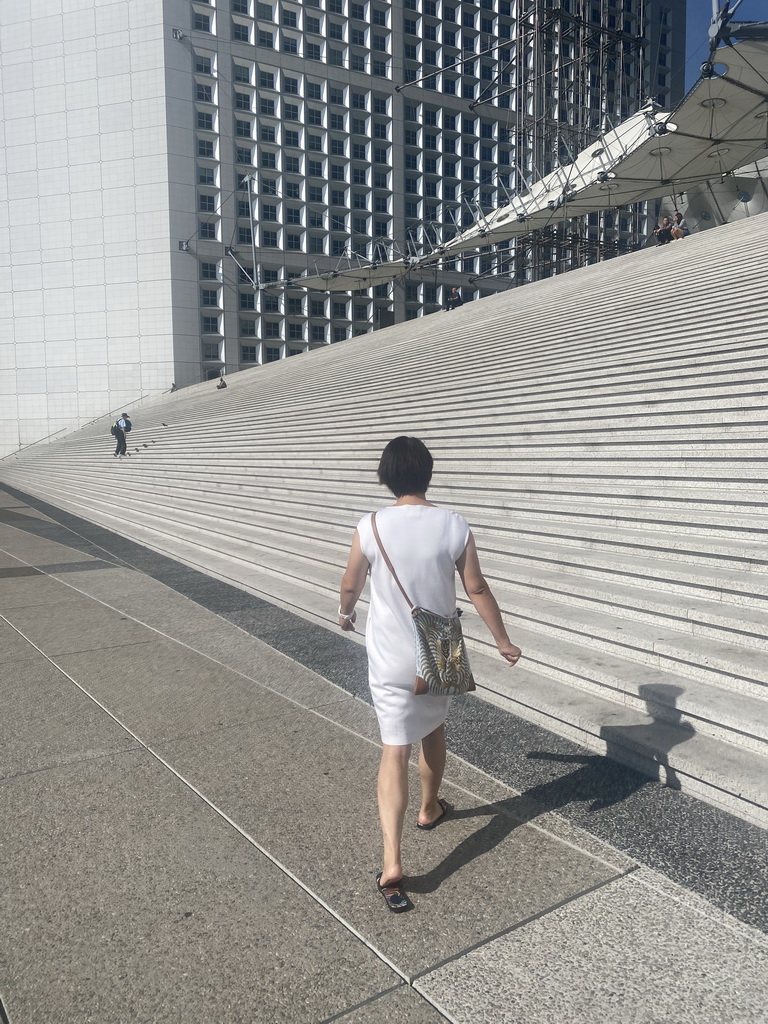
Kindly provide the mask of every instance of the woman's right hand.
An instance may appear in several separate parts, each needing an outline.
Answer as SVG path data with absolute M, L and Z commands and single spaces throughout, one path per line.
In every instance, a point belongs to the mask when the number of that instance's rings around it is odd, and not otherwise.
M 521 649 L 507 640 L 507 641 L 498 644 L 498 651 L 511 667 L 517 664 L 518 661 L 522 655 Z

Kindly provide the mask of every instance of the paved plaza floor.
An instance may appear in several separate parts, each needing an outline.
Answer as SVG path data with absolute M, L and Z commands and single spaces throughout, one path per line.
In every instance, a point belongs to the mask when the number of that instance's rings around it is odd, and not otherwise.
M 0 735 L 0 1020 L 15 1024 L 164 1024 L 209 1021 L 219 1024 L 435 1024 L 444 1020 L 469 1024 L 765 1024 L 768 1001 L 768 851 L 762 830 L 576 746 L 472 696 L 456 701 L 449 718 L 449 758 L 444 794 L 458 810 L 433 833 L 415 830 L 415 801 L 405 829 L 406 884 L 414 909 L 403 915 L 389 914 L 374 886 L 380 841 L 374 797 L 379 735 L 367 696 L 363 648 L 254 595 L 14 491 L 0 489 L 0 672 L 3 713 Z

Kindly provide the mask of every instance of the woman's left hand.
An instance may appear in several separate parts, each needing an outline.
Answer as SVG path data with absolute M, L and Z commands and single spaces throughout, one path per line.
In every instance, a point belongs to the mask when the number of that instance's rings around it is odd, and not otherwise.
M 511 666 L 516 665 L 522 654 L 521 649 L 507 640 L 507 641 L 498 644 L 498 649 L 500 654 L 507 662 Z
M 339 626 L 344 631 L 355 631 L 356 612 L 353 611 L 351 617 L 347 618 L 339 616 Z

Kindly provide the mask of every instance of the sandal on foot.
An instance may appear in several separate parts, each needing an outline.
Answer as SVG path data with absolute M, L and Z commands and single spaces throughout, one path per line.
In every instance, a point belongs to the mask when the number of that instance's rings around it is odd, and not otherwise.
M 389 910 L 395 913 L 399 913 L 408 910 L 411 905 L 402 888 L 403 880 L 402 878 L 396 882 L 382 886 L 381 883 L 382 871 L 376 875 L 376 883 L 378 891 L 383 897 Z
M 428 823 L 423 824 L 417 822 L 417 829 L 428 831 L 433 829 L 448 816 L 449 812 L 453 809 L 452 805 L 442 798 L 438 798 L 437 802 L 442 809 L 442 813 L 433 821 Z

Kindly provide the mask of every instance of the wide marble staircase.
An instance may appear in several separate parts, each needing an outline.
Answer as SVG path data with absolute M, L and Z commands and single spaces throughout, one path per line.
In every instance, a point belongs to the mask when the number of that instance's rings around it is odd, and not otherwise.
M 498 658 L 471 607 L 464 621 L 480 686 L 477 695 L 751 820 L 768 825 L 768 573 L 766 439 L 768 435 L 768 214 L 552 279 L 232 377 L 223 393 L 206 383 L 146 404 L 134 412 L 128 459 L 114 460 L 108 418 L 52 443 L 0 461 L 0 480 L 336 629 L 337 587 L 356 520 L 387 498 L 374 479 L 378 455 L 387 440 L 403 432 L 424 438 L 437 460 L 431 498 L 466 515 L 477 537 L 482 564 L 525 659 L 512 671 Z

